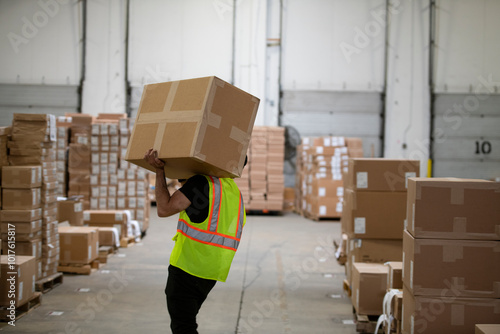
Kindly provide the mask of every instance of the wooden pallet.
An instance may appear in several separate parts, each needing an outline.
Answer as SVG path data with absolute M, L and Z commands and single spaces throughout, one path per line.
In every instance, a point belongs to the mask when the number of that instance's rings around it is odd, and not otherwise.
M 127 248 L 134 245 L 135 243 L 135 238 L 133 237 L 122 237 L 120 241 L 120 247 L 123 248 Z
M 43 293 L 46 293 L 63 283 L 63 273 L 59 272 L 39 280 L 35 282 L 35 285 L 36 291 L 39 291 Z
M 15 309 L 15 320 L 19 319 L 41 305 L 42 293 L 40 292 L 35 292 L 33 296 L 26 302 Z M 0 322 L 9 322 L 13 320 L 8 317 L 11 313 L 6 307 L 0 307 Z
M 281 216 L 283 215 L 283 211 L 277 210 L 266 210 L 268 209 L 259 210 L 247 209 L 249 210 L 245 210 L 247 215 L 262 215 L 277 216 Z
M 115 247 L 111 246 L 100 246 L 99 249 L 98 259 L 101 264 L 103 264 L 107 263 L 109 257 L 110 257 L 116 252 Z
M 354 312 L 354 316 L 356 325 L 356 331 L 359 333 L 374 333 L 376 328 L 377 323 L 379 316 L 364 315 L 360 315 Z M 382 333 L 383 334 L 383 330 L 384 329 L 380 328 L 378 333 Z
M 65 264 L 61 263 L 58 267 L 58 271 L 61 272 L 69 274 L 76 274 L 89 275 L 94 272 L 98 270 L 100 267 L 100 262 L 97 260 L 95 260 L 89 264 Z
M 305 218 L 318 222 L 336 222 L 340 221 L 340 217 L 332 217 L 320 216 L 314 215 L 308 212 L 304 211 L 302 214 Z

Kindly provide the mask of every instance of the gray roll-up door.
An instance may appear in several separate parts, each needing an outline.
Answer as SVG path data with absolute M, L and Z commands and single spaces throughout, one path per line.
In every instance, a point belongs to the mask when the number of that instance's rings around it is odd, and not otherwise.
M 64 113 L 73 113 L 78 112 L 78 86 L 64 85 L 28 85 L 6 84 L 0 84 L 0 126 L 11 126 L 14 113 L 37 113 L 52 114 L 58 116 L 66 115 Z
M 434 117 L 433 164 L 434 177 L 451 177 L 468 178 L 491 179 L 500 176 L 500 95 L 496 94 L 473 95 L 469 94 L 450 94 L 440 93 L 435 95 L 434 106 Z
M 381 94 L 377 92 L 350 92 L 328 91 L 284 91 L 282 101 L 282 111 L 281 124 L 292 126 L 297 129 L 302 137 L 315 136 L 333 136 L 356 137 L 362 138 L 365 156 L 381 156 L 381 142 L 382 120 L 381 114 L 382 106 Z

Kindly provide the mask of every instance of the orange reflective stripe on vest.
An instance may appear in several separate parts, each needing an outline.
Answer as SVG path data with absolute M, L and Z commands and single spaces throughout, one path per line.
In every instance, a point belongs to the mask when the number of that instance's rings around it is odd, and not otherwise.
M 244 220 L 244 213 L 243 199 L 240 192 L 239 198 L 238 219 L 236 226 L 235 236 L 230 235 L 217 232 L 219 222 L 221 202 L 223 196 L 221 182 L 218 178 L 209 177 L 210 181 L 212 184 L 212 205 L 209 209 L 208 225 L 207 229 L 201 229 L 183 219 L 179 219 L 177 229 L 177 231 L 189 238 L 196 241 L 218 247 L 229 249 L 236 251 L 240 242 Z

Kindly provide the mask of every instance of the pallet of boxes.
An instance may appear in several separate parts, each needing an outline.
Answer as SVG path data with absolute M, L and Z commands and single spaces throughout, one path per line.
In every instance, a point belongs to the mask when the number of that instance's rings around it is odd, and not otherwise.
M 57 272 L 59 257 L 59 240 L 57 214 L 57 197 L 58 187 L 56 157 L 56 121 L 55 116 L 48 114 L 14 114 L 13 119 L 11 139 L 8 143 L 10 168 L 17 169 L 19 174 L 25 177 L 34 176 L 33 167 L 40 168 L 40 186 L 31 190 L 31 195 L 24 189 L 24 196 L 30 197 L 34 200 L 38 196 L 39 206 L 32 204 L 29 209 L 41 208 L 41 236 L 38 242 L 40 252 L 38 263 L 37 290 L 45 292 L 62 283 L 62 275 Z M 49 289 L 44 289 L 41 284 L 47 282 Z
M 144 89 L 136 120 L 128 144 L 125 160 L 154 172 L 153 168 L 143 160 L 144 154 L 151 148 L 158 150 L 158 157 L 165 162 L 165 176 L 170 179 L 186 179 L 194 175 L 199 174 L 222 178 L 237 178 L 241 176 L 259 103 L 259 99 L 214 76 L 201 78 L 146 85 Z
M 456 334 L 475 333 L 499 333 L 500 319 L 500 183 L 482 180 L 450 178 L 413 178 L 408 180 L 408 211 L 403 240 L 403 317 L 401 327 L 401 333 L 452 333 Z
M 344 188 L 343 174 L 347 168 L 347 162 L 350 157 L 359 157 L 363 156 L 362 143 L 360 138 L 349 138 L 334 136 L 326 136 L 324 137 L 307 137 L 302 139 L 302 142 L 297 149 L 297 164 L 296 183 L 298 186 L 296 196 L 296 207 L 299 213 L 308 218 L 318 221 L 322 219 L 337 219 L 341 217 L 343 206 Z
M 420 162 L 413 160 L 395 160 L 379 158 L 351 158 L 348 163 L 348 171 L 345 179 L 344 204 L 341 221 L 343 233 L 347 234 L 346 251 L 347 256 L 346 269 L 346 279 L 344 283 L 344 288 L 351 297 L 355 312 L 356 325 L 358 332 L 374 332 L 378 318 L 383 312 L 383 301 L 386 294 L 389 266 L 383 264 L 389 261 L 402 261 L 402 244 L 404 225 L 406 214 L 407 182 L 409 177 L 418 177 Z
M 98 229 L 94 227 L 82 226 L 60 226 L 59 228 L 61 256 L 58 271 L 70 274 L 78 274 L 89 275 L 96 270 L 99 269 L 98 252 L 99 246 L 99 240 Z
M 245 207 L 248 212 L 271 213 L 282 213 L 284 209 L 284 139 L 284 127 L 256 126 L 253 130 L 248 152 L 248 163 L 242 174 L 241 178 L 235 180 L 245 200 Z

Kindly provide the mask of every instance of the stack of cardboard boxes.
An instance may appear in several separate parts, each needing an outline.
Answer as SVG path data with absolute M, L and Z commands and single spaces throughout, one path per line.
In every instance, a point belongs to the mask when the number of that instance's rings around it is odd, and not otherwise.
M 402 333 L 474 333 L 475 324 L 500 324 L 500 183 L 487 181 L 450 178 L 415 178 L 408 181 L 408 210 L 403 242 L 403 312 Z
M 402 261 L 402 243 L 404 224 L 406 213 L 407 179 L 411 177 L 419 176 L 419 161 L 413 160 L 394 160 L 378 158 L 349 158 L 348 172 L 345 178 L 344 207 L 342 215 L 342 232 L 348 235 L 346 272 L 347 280 L 352 290 L 352 302 L 358 314 L 373 315 L 382 315 L 382 303 L 386 290 L 388 269 L 383 263 L 389 261 Z M 364 276 L 376 276 L 378 281 L 383 283 L 378 285 L 374 284 L 369 287 L 365 286 Z M 371 297 L 367 299 L 363 296 L 363 291 L 370 291 Z M 370 300 L 370 308 L 363 304 L 363 300 Z M 356 264 L 360 262 L 369 264 Z
M 8 158 L 8 151 L 7 144 L 11 131 L 11 127 L 0 127 L 0 187 L 1 185 L 1 178 L 2 180 L 1 170 L 3 166 L 7 166 L 9 165 Z M 2 206 L 2 199 L 1 201 L 2 196 L 0 190 L 0 210 Z
M 267 210 L 266 200 L 267 186 L 267 165 L 268 161 L 267 148 L 267 127 L 257 126 L 253 130 L 249 148 L 249 162 L 246 168 L 249 170 L 249 178 L 250 200 L 246 207 L 247 210 Z
M 69 179 L 68 194 L 69 197 L 76 196 L 82 196 L 83 206 L 84 209 L 90 209 L 90 182 L 91 160 L 90 142 L 91 134 L 91 126 L 93 121 L 93 117 L 89 115 L 79 114 L 69 114 L 66 116 L 71 117 L 70 136 L 70 141 L 68 155 L 68 175 Z
M 119 167 L 117 173 L 117 201 L 116 210 L 129 210 L 131 220 L 137 221 L 140 226 L 140 230 L 143 232 L 147 230 L 149 225 L 149 218 L 151 202 L 149 194 L 149 171 L 131 163 L 125 160 L 126 153 L 131 134 L 133 123 L 131 119 L 124 118 L 119 120 Z
M 57 270 L 64 272 L 69 272 L 91 274 L 91 264 L 97 259 L 99 250 L 99 242 L 98 229 L 94 227 L 76 226 L 61 226 L 59 229 L 60 237 L 61 255 L 60 264 Z
M 117 176 L 119 160 L 118 158 L 119 152 L 119 147 L 118 122 L 100 122 L 92 124 L 91 131 L 91 173 L 90 180 L 91 190 L 90 209 L 94 210 L 101 209 L 99 210 L 116 209 L 117 185 Z
M 266 211 L 281 212 L 284 208 L 284 146 L 285 140 L 283 127 L 261 126 L 256 126 L 253 130 L 252 136 L 250 141 L 247 166 L 243 170 L 242 177 L 235 180 L 243 196 L 247 210 Z
M 247 161 L 247 166 L 243 169 L 242 174 L 240 178 L 235 178 L 234 180 L 238 187 L 242 195 L 245 207 L 248 208 L 250 207 L 250 200 L 251 196 L 250 187 L 250 179 L 249 166 Z
M 4 166 L 2 169 L 2 185 L 3 209 L 1 213 L 1 230 L 3 243 L 2 249 L 6 250 L 11 249 L 8 240 L 13 241 L 9 236 L 13 236 L 15 243 L 15 255 L 34 256 L 36 264 L 36 279 L 42 278 L 42 202 L 41 198 L 42 172 L 41 166 Z
M 35 258 L 31 256 L 27 256 L 15 255 L 15 261 L 10 262 L 8 256 L 2 256 L 0 260 L 0 275 L 2 282 L 0 285 L 0 307 L 4 309 L 10 307 L 14 306 L 16 309 L 26 304 L 35 297 L 35 284 L 37 267 Z M 10 317 L 5 317 L 2 321 L 7 321 L 11 319 Z M 13 290 L 17 292 L 14 294 L 8 292 Z M 12 271 L 18 274 L 16 275 L 11 275 Z M 10 278 L 14 280 L 6 281 Z
M 285 127 L 267 127 L 267 158 L 266 175 L 267 173 L 266 209 L 270 211 L 282 211 L 284 208 L 284 160 L 285 154 L 284 150 L 285 146 Z
M 115 242 L 123 247 L 127 247 L 129 234 L 131 226 L 130 211 L 126 210 L 87 210 L 83 212 L 83 220 L 86 225 L 99 228 L 99 235 L 105 237 L 105 239 L 110 239 L 109 234 L 113 234 L 112 238 Z
M 7 145 L 9 136 L 11 132 L 11 127 L 0 127 L 0 169 L 1 171 L 1 167 L 10 165 L 9 164 L 8 159 L 8 152 Z M 1 173 L 0 175 L 0 183 L 1 181 Z M 1 206 L 1 200 L 0 202 L 0 208 Z
M 10 149 L 9 154 L 9 161 L 12 166 L 21 166 L 40 165 L 42 178 L 41 180 L 40 197 L 42 212 L 42 245 L 41 249 L 42 265 L 42 278 L 56 273 L 55 267 L 58 260 L 59 252 L 57 225 L 57 190 L 58 186 L 57 177 L 56 152 L 56 120 L 54 116 L 49 114 L 14 114 L 12 129 L 12 139 L 8 145 Z
M 343 173 L 347 168 L 348 157 L 363 156 L 360 138 L 349 138 L 330 136 L 325 137 L 303 138 L 302 143 L 297 149 L 296 200 L 296 208 L 298 212 L 305 216 L 313 219 L 328 218 L 340 218 L 343 206 Z M 348 150 L 348 143 L 351 143 L 352 151 Z
M 69 131 L 71 124 L 71 117 L 66 117 L 62 116 L 57 118 L 56 124 L 57 126 L 57 141 L 56 145 L 57 151 L 56 155 L 57 177 L 58 183 L 57 194 L 62 197 L 67 197 L 68 181 L 68 175 L 67 166 L 68 156 L 67 158 L 70 131 Z

